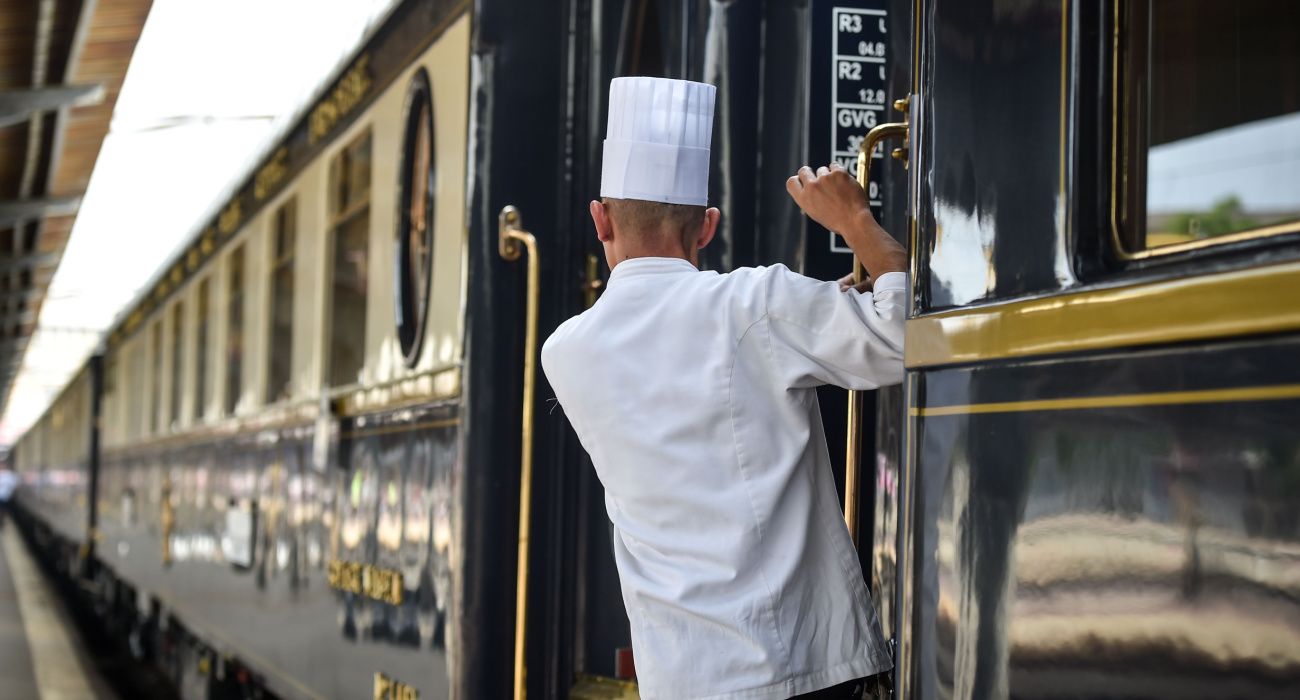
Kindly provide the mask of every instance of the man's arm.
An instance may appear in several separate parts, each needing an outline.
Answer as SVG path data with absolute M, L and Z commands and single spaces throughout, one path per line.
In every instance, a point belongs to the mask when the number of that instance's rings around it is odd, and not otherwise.
M 905 272 L 908 267 L 907 254 L 903 247 L 878 225 L 872 214 L 864 191 L 839 163 L 819 168 L 815 173 L 808 165 L 803 167 L 787 181 L 787 191 L 802 210 L 821 225 L 842 237 L 872 278 L 877 279 L 888 272 Z
M 876 280 L 876 288 L 868 292 L 842 291 L 837 283 L 814 280 L 777 265 L 764 271 L 766 334 L 755 334 L 768 341 L 775 372 L 784 386 L 790 388 L 806 388 L 828 384 L 851 389 L 869 389 L 900 382 L 903 376 L 904 317 L 906 292 L 904 275 L 889 273 Z

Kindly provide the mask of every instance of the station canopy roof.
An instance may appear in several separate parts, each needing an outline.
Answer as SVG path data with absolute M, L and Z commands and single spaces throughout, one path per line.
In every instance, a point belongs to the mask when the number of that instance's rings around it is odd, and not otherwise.
M 50 283 L 65 248 L 103 142 L 131 59 L 153 0 L 0 0 L 0 406 L 9 394 Z

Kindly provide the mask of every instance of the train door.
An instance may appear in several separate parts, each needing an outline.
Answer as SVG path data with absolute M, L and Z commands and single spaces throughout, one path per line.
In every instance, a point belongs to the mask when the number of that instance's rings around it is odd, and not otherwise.
M 852 256 L 833 235 L 808 221 L 785 193 L 784 180 L 802 165 L 840 161 L 856 171 L 856 152 L 870 128 L 899 117 L 889 102 L 909 91 L 912 4 L 906 0 L 768 0 L 723 4 L 698 0 L 597 0 L 567 3 L 564 38 L 567 91 L 563 130 L 566 156 L 559 166 L 558 211 L 537 215 L 538 204 L 501 216 L 502 231 L 531 220 L 538 230 L 536 251 L 501 249 L 510 259 L 542 257 L 538 343 L 548 330 L 597 301 L 608 271 L 588 218 L 586 202 L 598 195 L 609 80 L 627 74 L 703 80 L 719 87 L 710 181 L 710 204 L 724 211 L 719 233 L 702 258 L 702 266 L 720 271 L 780 263 L 819 279 L 837 279 L 853 271 Z M 528 694 L 541 697 L 635 697 L 635 660 L 616 570 L 602 489 L 588 458 L 563 419 L 551 418 L 550 390 L 539 373 L 536 397 L 529 403 L 538 414 L 531 455 L 536 464 L 525 497 L 529 547 L 523 552 L 522 630 L 516 630 L 516 672 Z M 829 389 L 819 395 L 839 484 L 850 474 L 859 486 L 848 510 L 859 513 L 855 534 L 883 622 L 890 624 L 891 595 L 878 592 L 893 560 L 892 526 L 877 505 L 877 464 L 896 467 L 901 408 L 900 390 L 892 388 L 860 396 L 852 415 L 846 392 Z M 906 234 L 908 191 L 903 161 L 887 157 L 896 144 L 886 144 L 872 160 L 871 199 L 884 226 L 901 238 Z M 857 442 L 857 457 L 845 468 L 849 436 Z
M 613 533 L 605 508 L 604 491 L 588 456 L 562 420 L 563 435 L 557 452 L 563 473 L 552 482 L 549 531 L 558 534 L 548 542 L 547 560 L 556 564 L 550 574 L 547 621 L 541 632 L 550 636 L 548 670 L 553 670 L 544 687 L 549 697 L 588 698 L 637 698 L 630 629 L 614 559 Z M 567 251 L 570 274 L 562 303 L 565 317 L 582 312 L 598 300 L 609 271 L 588 215 L 587 202 L 599 196 L 601 159 L 610 79 L 625 75 L 682 77 L 691 48 L 682 29 L 695 4 L 660 0 L 596 0 L 585 7 L 580 3 L 571 3 L 572 22 L 583 29 L 568 48 L 578 64 L 587 68 L 569 75 L 575 96 L 571 136 L 575 147 Z

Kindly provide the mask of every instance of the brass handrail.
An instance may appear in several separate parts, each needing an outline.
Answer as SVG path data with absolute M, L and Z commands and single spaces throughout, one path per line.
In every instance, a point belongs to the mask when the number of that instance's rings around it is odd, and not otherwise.
M 526 682 L 525 645 L 527 626 L 528 557 L 530 533 L 534 406 L 540 267 L 535 237 L 521 227 L 522 217 L 514 206 L 507 206 L 499 213 L 499 254 L 506 261 L 517 261 L 527 249 L 526 317 L 525 329 L 521 439 L 519 523 L 518 538 L 513 698 L 520 700 L 526 697 Z
M 846 524 L 855 545 L 857 544 L 859 520 L 858 493 L 860 488 L 858 471 L 861 459 L 862 440 L 861 431 L 862 406 L 863 396 L 861 391 L 851 390 L 848 395 L 844 500 L 844 515 Z M 857 158 L 857 180 L 866 197 L 870 198 L 870 178 L 869 171 L 872 155 L 878 143 L 889 138 L 908 138 L 909 124 L 905 122 L 881 124 L 871 129 L 863 140 Z M 854 256 L 853 279 L 855 285 L 862 282 L 864 269 L 860 261 Z M 900 100 L 893 105 L 900 111 L 906 113 L 908 108 L 907 100 Z M 905 148 L 893 151 L 893 156 L 906 162 Z

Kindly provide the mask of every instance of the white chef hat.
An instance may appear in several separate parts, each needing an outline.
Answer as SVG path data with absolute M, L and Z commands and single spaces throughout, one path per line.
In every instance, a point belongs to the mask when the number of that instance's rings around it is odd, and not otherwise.
M 708 192 L 709 155 L 716 91 L 715 86 L 691 81 L 645 77 L 623 77 L 611 81 L 607 133 L 604 148 L 600 194 L 605 197 L 705 206 Z

